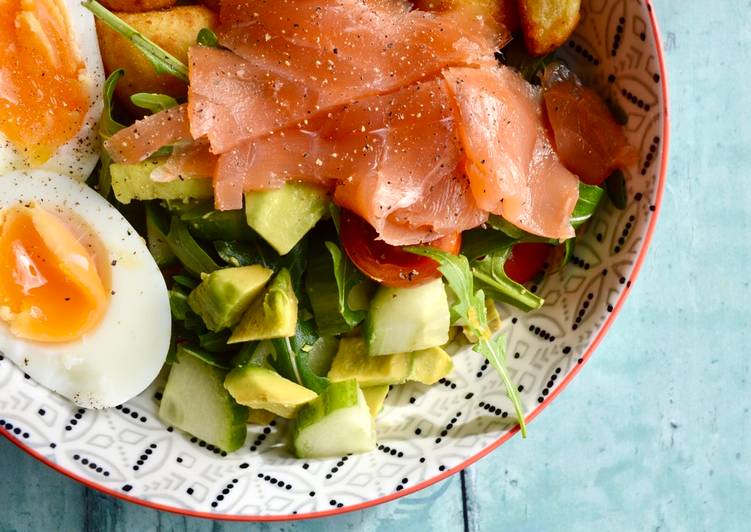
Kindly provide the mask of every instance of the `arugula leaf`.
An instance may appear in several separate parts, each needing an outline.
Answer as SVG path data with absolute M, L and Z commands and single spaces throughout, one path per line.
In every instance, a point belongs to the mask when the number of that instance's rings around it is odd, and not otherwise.
M 177 217 L 172 217 L 169 232 L 166 237 L 167 242 L 175 255 L 188 271 L 195 276 L 200 276 L 201 273 L 210 273 L 216 270 L 220 269 L 220 267 L 193 237 L 190 233 L 186 224 Z
M 178 105 L 177 100 L 170 96 L 156 93 L 147 93 L 140 92 L 131 95 L 130 99 L 133 104 L 137 106 L 148 110 L 153 114 L 157 113 Z
M 523 230 L 517 227 L 500 216 L 492 213 L 488 218 L 487 225 L 494 229 L 502 232 L 510 238 L 515 239 L 520 239 L 530 235 Z
M 572 225 L 575 229 L 579 227 L 592 217 L 604 194 L 604 190 L 600 187 L 579 182 L 579 198 L 576 204 L 570 219 Z
M 365 280 L 364 275 L 357 269 L 352 264 L 336 244 L 327 241 L 325 244 L 332 258 L 338 294 L 339 308 L 339 312 L 350 327 L 354 327 L 364 319 L 367 313 L 365 310 L 355 310 L 351 309 L 348 301 L 348 297 L 352 289 L 357 285 Z
M 449 288 L 454 294 L 458 300 L 452 307 L 452 311 L 462 317 L 466 323 L 465 326 L 478 341 L 474 350 L 482 354 L 489 360 L 500 376 L 505 385 L 506 393 L 514 408 L 522 436 L 526 439 L 526 427 L 523 410 L 517 388 L 512 383 L 506 369 L 505 342 L 505 337 L 501 336 L 493 340 L 488 327 L 488 320 L 485 305 L 485 296 L 482 290 L 474 291 L 474 280 L 467 258 L 462 255 L 455 256 L 445 252 L 431 248 L 421 247 L 406 247 L 407 251 L 434 259 L 440 264 L 439 269 L 445 278 Z
M 112 115 L 112 103 L 115 87 L 125 72 L 122 68 L 112 72 L 108 77 L 104 84 L 103 97 L 104 103 L 101 118 L 99 124 L 99 134 L 102 140 L 107 140 L 125 126 L 114 119 Z M 111 194 L 111 184 L 110 165 L 112 162 L 109 152 L 105 149 L 101 149 L 100 162 L 98 181 L 98 191 L 105 199 Z
M 507 276 L 504 269 L 504 265 L 511 251 L 511 247 L 504 250 L 489 254 L 482 258 L 472 261 L 472 273 L 479 286 L 488 297 L 511 304 L 526 312 L 539 308 L 543 305 L 544 300 Z
M 188 69 L 186 65 L 150 40 L 96 1 L 91 0 L 82 2 L 81 5 L 90 11 L 105 24 L 132 43 L 153 66 L 157 73 L 164 74 L 169 74 L 188 83 Z
M 207 27 L 204 27 L 198 32 L 197 37 L 197 44 L 204 46 L 215 48 L 219 47 L 218 38 L 214 31 Z
M 230 369 L 230 364 L 219 358 L 214 354 L 208 352 L 194 346 L 183 343 L 178 345 L 177 349 L 182 353 L 187 354 L 209 365 L 217 368 L 226 370 Z
M 620 170 L 616 170 L 606 179 L 605 183 L 608 196 L 613 205 L 618 209 L 621 210 L 625 209 L 627 204 L 627 193 L 625 177 L 624 173 Z
M 280 375 L 310 389 L 319 394 L 328 387 L 329 380 L 316 374 L 311 368 L 311 362 L 309 352 L 319 338 L 312 320 L 299 320 L 295 336 L 289 338 L 273 339 L 272 343 L 275 349 L 276 355 L 270 362 Z

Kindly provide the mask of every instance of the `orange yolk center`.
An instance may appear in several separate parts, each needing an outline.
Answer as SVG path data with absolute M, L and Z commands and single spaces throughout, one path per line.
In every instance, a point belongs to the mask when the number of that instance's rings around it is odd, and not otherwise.
M 0 318 L 10 324 L 11 332 L 17 337 L 43 342 L 64 342 L 79 338 L 98 324 L 106 311 L 108 300 L 107 291 L 92 256 L 61 219 L 36 205 L 13 206 L 0 213 Z
M 58 148 L 75 136 L 80 129 L 90 105 L 83 76 L 85 67 L 81 59 L 68 21 L 66 9 L 59 0 L 0 0 L 0 130 L 15 148 L 23 152 L 31 165 L 42 164 L 53 155 Z

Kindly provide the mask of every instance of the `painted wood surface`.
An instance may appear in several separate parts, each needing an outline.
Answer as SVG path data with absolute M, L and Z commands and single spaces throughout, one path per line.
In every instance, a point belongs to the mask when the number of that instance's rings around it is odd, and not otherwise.
M 751 55 L 751 3 L 747 0 L 713 2 L 654 0 L 667 50 L 672 100 L 672 157 L 663 211 L 648 259 L 618 320 L 591 361 L 570 387 L 532 423 L 527 441 L 515 438 L 462 474 L 416 494 L 382 506 L 329 519 L 297 523 L 250 525 L 206 521 L 165 514 L 124 503 L 87 489 L 43 466 L 4 440 L 0 442 L 0 531 L 92 530 L 98 531 L 333 530 L 533 530 L 744 530 L 751 516 L 751 447 L 749 319 L 751 240 L 751 89 L 746 59 Z

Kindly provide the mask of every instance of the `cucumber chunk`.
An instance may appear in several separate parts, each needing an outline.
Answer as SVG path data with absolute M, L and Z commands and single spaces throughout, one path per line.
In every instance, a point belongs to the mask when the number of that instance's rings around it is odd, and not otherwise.
M 416 287 L 396 288 L 380 286 L 371 302 L 369 312 L 364 325 L 364 330 L 370 356 L 409 352 L 443 345 L 448 342 L 448 334 L 450 323 L 450 313 L 445 289 L 441 279 L 437 279 Z
M 176 361 L 172 366 L 160 405 L 159 416 L 166 422 L 226 452 L 233 452 L 244 444 L 247 432 L 248 408 L 237 404 L 224 386 L 226 371 L 208 364 L 193 356 L 181 347 L 177 348 Z
M 293 431 L 293 445 L 295 454 L 300 458 L 333 457 L 353 453 L 361 453 L 373 450 L 376 445 L 375 425 L 365 397 L 354 379 L 346 381 L 333 383 L 317 398 L 300 409 Z

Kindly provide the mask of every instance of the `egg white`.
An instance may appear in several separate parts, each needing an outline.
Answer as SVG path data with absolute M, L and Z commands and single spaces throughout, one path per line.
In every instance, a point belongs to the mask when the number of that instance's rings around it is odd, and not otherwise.
M 67 10 L 71 30 L 70 35 L 75 42 L 79 54 L 85 65 L 85 72 L 82 78 L 90 106 L 80 129 L 76 135 L 63 145 L 44 163 L 33 168 L 62 174 L 83 181 L 90 175 L 99 157 L 100 141 L 98 133 L 98 126 L 103 107 L 102 93 L 104 80 L 104 71 L 101 58 L 93 15 L 81 5 L 80 0 L 60 0 L 61 5 Z M 20 149 L 17 149 L 0 131 L 0 175 L 12 171 L 32 168 Z
M 71 178 L 40 171 L 23 171 L 0 176 L 0 210 L 12 204 L 34 202 L 79 228 L 82 221 L 97 234 L 109 264 L 112 294 L 105 315 L 97 327 L 76 341 L 61 343 L 45 343 L 16 338 L 5 322 L 0 322 L 0 351 L 38 383 L 86 408 L 103 408 L 119 405 L 137 395 L 155 379 L 164 363 L 169 346 L 171 330 L 171 317 L 167 291 L 163 277 L 150 254 L 144 241 L 120 213 L 96 192 Z

